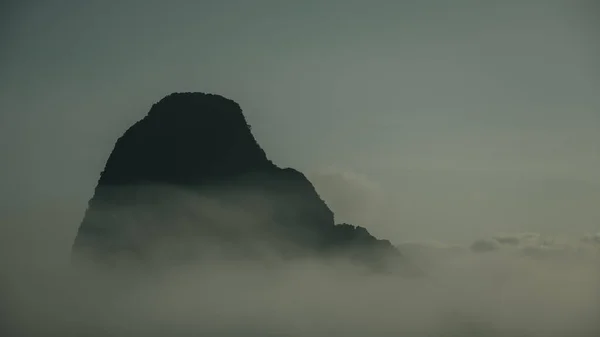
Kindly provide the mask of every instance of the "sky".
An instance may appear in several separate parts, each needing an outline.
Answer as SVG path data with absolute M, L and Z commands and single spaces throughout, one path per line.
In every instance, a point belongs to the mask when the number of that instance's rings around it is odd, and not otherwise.
M 393 242 L 430 239 L 467 241 L 501 232 L 594 233 L 600 229 L 600 118 L 597 5 L 580 1 L 302 1 L 72 1 L 41 1 L 3 2 L 0 34 L 0 146 L 2 166 L 0 209 L 14 239 L 58 245 L 72 240 L 96 182 L 117 137 L 148 112 L 150 106 L 168 93 L 179 91 L 208 91 L 226 96 L 240 103 L 258 141 L 276 164 L 298 168 L 309 175 L 341 221 L 352 221 Z M 61 219 L 51 226 L 41 226 L 49 213 Z
M 591 0 L 509 0 L 503 1 L 433 0 L 387 1 L 325 0 L 113 1 L 3 1 L 0 5 L 0 287 L 0 326 L 31 336 L 97 331 L 114 332 L 116 336 L 185 335 L 227 335 L 362 336 L 434 335 L 486 331 L 508 336 L 597 336 L 600 224 L 600 87 L 598 67 L 600 7 Z M 221 94 L 240 103 L 256 137 L 273 162 L 303 170 L 336 215 L 336 221 L 362 225 L 377 236 L 396 243 L 403 255 L 425 271 L 428 277 L 416 280 L 359 274 L 347 265 L 323 265 L 321 261 L 298 261 L 273 269 L 216 260 L 214 264 L 185 266 L 139 281 L 132 270 L 117 274 L 64 269 L 78 227 L 100 173 L 117 138 L 163 96 L 176 91 L 203 91 Z

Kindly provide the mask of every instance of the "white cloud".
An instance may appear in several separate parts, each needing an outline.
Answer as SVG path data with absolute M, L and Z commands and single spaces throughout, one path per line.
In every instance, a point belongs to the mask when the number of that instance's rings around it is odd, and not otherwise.
M 590 244 L 564 238 L 552 238 L 530 234 L 508 235 L 521 240 L 519 245 L 499 244 L 496 250 L 483 254 L 472 252 L 469 248 L 435 241 L 399 244 L 408 257 L 425 267 L 428 277 L 415 280 L 392 276 L 363 275 L 344 265 L 327 265 L 315 260 L 300 261 L 277 268 L 268 268 L 215 259 L 211 264 L 183 266 L 152 278 L 136 278 L 134 274 L 74 273 L 59 269 L 39 269 L 35 266 L 5 274 L 9 296 L 3 304 L 11 315 L 12 327 L 33 336 L 58 335 L 67 331 L 81 334 L 103 330 L 117 336 L 173 336 L 193 334 L 219 336 L 289 335 L 302 336 L 417 336 L 474 334 L 484 336 L 597 336 L 598 295 L 598 256 L 573 255 L 565 260 L 561 254 Z M 541 258 L 534 254 L 522 254 L 534 250 L 538 252 L 563 252 Z

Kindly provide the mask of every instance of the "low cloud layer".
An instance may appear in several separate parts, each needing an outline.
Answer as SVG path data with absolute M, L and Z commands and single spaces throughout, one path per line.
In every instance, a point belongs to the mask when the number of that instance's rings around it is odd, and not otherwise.
M 515 234 L 500 234 L 476 240 L 469 245 L 446 244 L 438 241 L 406 242 L 397 246 L 404 251 L 417 255 L 443 255 L 447 257 L 463 254 L 503 254 L 534 259 L 542 259 L 546 258 L 584 260 L 597 258 L 600 253 L 600 233 L 590 234 L 585 234 L 579 237 L 563 236 L 549 236 L 536 233 L 517 233 Z
M 395 242 L 405 257 L 425 271 L 426 278 L 409 279 L 394 275 L 367 274 L 347 263 L 333 263 L 310 259 L 269 267 L 216 258 L 175 268 L 150 276 L 127 269 L 109 273 L 92 268 L 73 270 L 66 263 L 74 228 L 66 228 L 59 213 L 32 214 L 27 221 L 6 226 L 2 249 L 0 325 L 7 336 L 162 336 L 247 336 L 350 337 L 378 336 L 589 337 L 600 336 L 600 238 L 600 232 L 576 236 L 550 236 L 534 233 L 508 233 L 488 236 L 461 245 L 439 241 Z M 355 185 L 357 176 L 338 176 L 326 178 L 333 186 L 349 179 Z M 320 191 L 327 201 L 322 182 Z M 207 204 L 216 212 L 221 210 Z M 69 214 L 71 220 L 79 218 Z
M 127 271 L 108 273 L 92 269 L 86 270 L 28 265 L 7 269 L 3 275 L 5 295 L 2 310 L 7 321 L 3 326 L 15 335 L 40 336 L 78 335 L 99 336 L 354 336 L 591 336 L 598 336 L 600 310 L 599 283 L 600 244 L 589 239 L 592 235 L 570 241 L 545 238 L 529 233 L 488 239 L 496 243 L 493 250 L 431 242 L 398 244 L 406 256 L 420 265 L 428 273 L 424 279 L 408 279 L 392 275 L 367 275 L 347 264 L 329 264 L 316 260 L 304 260 L 273 268 L 216 259 L 205 264 L 183 266 L 149 277 Z

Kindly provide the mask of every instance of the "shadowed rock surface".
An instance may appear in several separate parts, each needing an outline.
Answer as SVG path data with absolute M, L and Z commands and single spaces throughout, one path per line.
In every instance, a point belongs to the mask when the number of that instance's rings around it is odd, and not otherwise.
M 239 105 L 233 101 L 217 95 L 200 93 L 173 93 L 154 104 L 147 115 L 128 129 L 117 141 L 101 175 L 74 242 L 73 255 L 95 258 L 104 262 L 126 259 L 139 263 L 167 262 L 216 256 L 233 258 L 266 257 L 290 258 L 309 255 L 342 256 L 379 263 L 387 256 L 399 256 L 398 252 L 388 241 L 375 239 L 366 229 L 346 224 L 335 225 L 333 213 L 319 196 L 310 182 L 302 173 L 290 168 L 280 168 L 270 161 L 253 136 Z

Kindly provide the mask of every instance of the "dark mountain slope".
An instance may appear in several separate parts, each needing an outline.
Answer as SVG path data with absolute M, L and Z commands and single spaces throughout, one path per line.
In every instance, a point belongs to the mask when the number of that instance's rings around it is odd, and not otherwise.
M 280 168 L 270 161 L 254 138 L 239 105 L 233 101 L 217 95 L 198 93 L 174 93 L 154 104 L 147 116 L 132 126 L 118 139 L 101 175 L 78 232 L 73 248 L 74 255 L 92 257 L 106 262 L 126 257 L 138 262 L 151 263 L 162 260 L 170 263 L 179 259 L 225 256 L 241 258 L 270 256 L 293 257 L 309 254 L 340 255 L 371 261 L 387 255 L 399 255 L 388 241 L 375 239 L 364 228 L 347 225 L 335 225 L 333 214 L 303 174 L 291 168 Z

